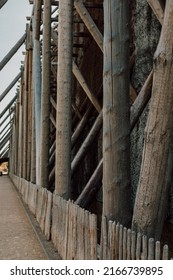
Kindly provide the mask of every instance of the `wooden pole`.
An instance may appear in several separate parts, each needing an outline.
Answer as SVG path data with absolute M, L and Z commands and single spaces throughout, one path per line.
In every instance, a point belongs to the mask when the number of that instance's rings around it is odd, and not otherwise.
M 43 15 L 43 51 L 42 74 L 42 87 L 41 110 L 41 136 L 40 159 L 40 185 L 43 187 L 48 189 L 49 181 L 49 171 L 48 167 L 49 159 L 49 142 L 50 122 L 50 118 L 49 120 L 50 112 L 50 72 L 51 66 L 50 62 L 51 34 L 51 0 L 45 0 L 44 2 Z
M 128 69 L 129 53 L 129 17 L 128 13 L 129 9 L 129 3 L 125 0 L 104 0 L 104 62 L 103 85 L 104 90 L 103 113 L 103 215 L 109 219 L 118 221 L 128 227 L 131 220 L 131 200 L 130 177 L 130 117 L 129 94 L 129 73 Z
M 33 52 L 31 48 L 28 52 L 29 52 L 29 57 L 28 74 L 27 72 L 28 78 L 28 105 L 27 109 L 28 119 L 28 127 L 27 136 L 28 134 L 27 141 L 27 176 L 27 180 L 30 181 L 31 171 L 31 157 L 32 133 L 32 56 Z
M 163 24 L 164 12 L 164 7 L 163 0 L 147 0 L 148 3 L 151 7 L 154 13 L 161 24 Z
M 165 14 L 160 39 L 154 58 L 153 86 L 150 107 L 145 133 L 144 144 L 141 168 L 139 182 L 135 202 L 132 226 L 135 229 L 145 234 L 149 237 L 153 237 L 157 240 L 159 240 L 161 235 L 167 209 L 169 192 L 172 179 L 173 155 L 172 139 L 173 123 L 172 121 L 173 117 L 173 85 L 172 81 L 173 69 L 172 61 L 173 43 L 172 31 L 173 25 L 173 3 L 171 0 L 167 0 L 166 3 Z
M 7 119 L 11 117 L 11 115 L 14 111 L 14 107 L 12 107 L 10 111 L 9 109 L 9 112 L 6 116 L 2 121 L 1 123 L 0 121 L 0 127 L 4 124 Z
M 22 87 L 23 74 L 21 78 L 20 89 L 20 98 L 19 102 L 20 100 L 19 107 L 19 130 L 18 147 L 18 160 L 19 158 L 18 166 L 19 164 L 18 169 L 18 176 L 21 177 L 22 177 L 22 171 L 23 155 L 23 144 L 22 146 L 23 142 L 22 140 L 23 136 L 23 126 L 22 109 L 23 109 L 22 104 L 22 97 L 23 91 L 22 93 L 23 85 Z
M 74 3 L 74 5 L 78 13 L 88 29 L 91 34 L 99 47 L 101 50 L 102 52 L 103 50 L 103 37 L 101 33 L 93 20 L 88 11 L 84 5 L 83 1 L 81 0 L 75 0 Z
M 1 113 L 0 115 L 0 119 L 1 119 L 8 109 L 13 105 L 17 98 L 17 95 L 15 95 L 12 99 L 7 105 Z
M 101 111 L 98 116 L 89 133 L 86 138 L 82 144 L 82 145 L 74 158 L 71 164 L 71 174 L 73 174 L 77 168 L 79 164 L 84 157 L 88 151 L 89 148 L 93 142 L 100 131 L 101 127 L 102 129 L 103 116 L 103 112 Z
M 28 138 L 28 79 L 29 61 L 29 51 L 26 52 L 24 71 L 24 80 L 23 97 L 23 159 L 22 170 L 22 174 L 24 179 L 27 179 L 27 158 L 28 152 L 27 154 L 28 146 L 28 142 L 27 144 Z
M 37 0 L 39 1 L 35 1 L 34 11 L 33 24 L 33 81 L 34 107 L 33 107 L 35 118 L 35 139 L 36 159 L 36 185 L 40 185 L 40 139 L 41 129 L 40 131 L 41 123 L 41 67 L 40 48 L 41 50 L 40 43 L 40 39 L 39 41 L 40 35 L 40 28 L 41 8 L 41 0 Z
M 22 45 L 24 42 L 26 38 L 26 32 L 19 40 L 15 45 L 3 59 L 0 63 L 0 70 L 4 69 L 3 68 L 7 63 L 13 56 L 18 50 Z
M 0 0 L 0 10 L 4 5 L 5 3 L 6 5 L 7 0 Z
M 10 84 L 4 91 L 0 96 L 0 103 L 3 99 L 13 87 L 16 83 L 21 77 L 21 71 L 14 79 Z
M 35 30 L 34 35 L 34 39 L 39 41 L 40 37 L 40 29 L 41 15 L 42 13 L 41 8 L 42 4 L 42 0 L 37 0 L 33 1 L 35 2 L 34 14 L 35 18 L 34 17 L 35 22 L 34 23 L 35 27 L 34 28 Z
M 56 135 L 56 160 L 55 193 L 67 199 L 69 198 L 71 189 L 71 173 L 70 169 L 71 155 L 71 105 L 72 83 L 72 28 L 73 6 L 73 0 L 65 0 L 59 2 L 59 21 L 58 32 L 59 36 L 58 43 L 58 60 L 57 83 L 57 111 L 56 120 L 57 124 Z

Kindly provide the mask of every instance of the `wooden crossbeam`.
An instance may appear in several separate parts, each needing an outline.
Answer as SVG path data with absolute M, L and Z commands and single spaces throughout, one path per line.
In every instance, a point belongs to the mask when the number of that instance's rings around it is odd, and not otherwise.
M 101 107 L 97 99 L 90 89 L 85 80 L 80 70 L 74 61 L 73 61 L 72 65 L 72 69 L 73 73 L 83 89 L 94 106 L 99 113 L 101 111 Z M 56 32 L 52 29 L 51 34 L 52 39 L 53 39 L 57 46 L 58 46 L 58 36 Z M 55 70 L 52 65 L 53 72 L 54 74 Z
M 75 0 L 74 2 L 74 6 L 76 9 L 76 10 L 85 24 L 87 28 L 100 48 L 102 51 L 103 53 L 103 36 L 99 30 L 97 26 L 93 20 L 91 16 L 83 3 L 83 1 L 79 0 Z
M 13 87 L 16 83 L 21 77 L 21 71 L 14 79 L 10 84 L 4 91 L 0 96 L 0 103 L 3 99 Z
M 3 59 L 0 63 L 0 70 L 4 69 L 3 68 L 7 63 L 13 56 L 18 50 L 22 45 L 24 42 L 26 38 L 26 32 L 19 40 L 15 45 Z
M 101 107 L 97 99 L 90 89 L 89 88 L 84 78 L 75 62 L 73 60 L 73 73 L 77 79 L 83 89 L 94 106 L 99 113 L 101 111 Z
M 1 113 L 0 116 L 0 118 L 5 114 L 7 110 L 11 107 L 16 100 L 18 96 L 18 94 L 15 96 L 14 97 L 8 104 Z
M 157 18 L 161 24 L 161 25 L 163 24 L 164 12 L 164 6 L 162 0 L 147 0 L 148 3 L 152 9 L 154 14 L 155 14 Z
M 4 121 L 0 122 L 0 127 L 4 124 L 2 123 L 6 123 L 5 122 L 11 115 L 14 111 L 15 109 L 13 106 L 10 111 L 9 109 L 9 114 L 7 115 L 6 116 L 3 120 Z M 11 116 L 11 118 L 12 118 L 12 117 Z
M 4 5 L 5 3 L 6 5 L 7 0 L 0 0 L 0 10 Z

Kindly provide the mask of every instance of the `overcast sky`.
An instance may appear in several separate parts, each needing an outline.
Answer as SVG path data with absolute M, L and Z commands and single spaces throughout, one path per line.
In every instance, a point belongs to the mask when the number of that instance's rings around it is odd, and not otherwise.
M 27 21 L 26 16 L 31 16 L 32 9 L 32 5 L 29 4 L 29 0 L 8 0 L 6 4 L 0 9 L 0 62 L 4 57 L 11 49 L 16 43 L 24 33 L 26 29 L 26 25 Z M 0 95 L 3 92 L 20 71 L 21 62 L 24 58 L 22 51 L 24 51 L 24 47 L 23 45 L 8 63 L 0 72 Z M 1 100 L 0 109 L 0 113 L 15 93 L 17 83 L 2 102 Z

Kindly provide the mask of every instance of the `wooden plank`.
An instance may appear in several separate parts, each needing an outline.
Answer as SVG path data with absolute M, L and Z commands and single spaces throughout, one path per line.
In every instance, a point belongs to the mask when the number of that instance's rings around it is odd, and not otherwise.
M 102 223 L 101 238 L 101 248 L 100 259 L 106 260 L 107 258 L 107 256 L 108 252 L 107 254 L 108 240 L 107 224 L 107 222 L 106 217 L 102 216 Z
M 127 260 L 127 229 L 125 226 L 123 229 L 123 260 Z
M 167 244 L 166 243 L 163 247 L 162 260 L 168 260 L 169 253 L 169 249 Z
M 47 204 L 45 216 L 45 222 L 44 233 L 45 235 L 47 240 L 50 240 L 51 228 L 52 212 L 52 193 L 49 191 L 47 191 Z
M 136 259 L 136 233 L 137 232 L 133 231 L 131 233 L 131 259 L 134 260 Z
M 161 254 L 160 241 L 156 241 L 155 246 L 155 260 L 160 260 L 161 258 Z
M 143 235 L 142 238 L 142 252 L 141 259 L 143 260 L 147 260 L 148 259 L 147 255 L 148 257 L 148 240 L 146 235 Z
M 136 260 L 140 260 L 141 258 L 141 243 L 142 237 L 141 233 L 137 233 L 137 237 L 136 248 Z
M 155 252 L 154 248 L 155 244 L 154 238 L 149 238 L 148 243 L 148 260 L 154 260 L 155 259 L 154 250 Z
M 116 236 L 115 243 L 116 241 L 115 252 L 115 259 L 118 260 L 119 260 L 119 230 L 120 226 L 119 221 L 116 225 Z
M 36 208 L 37 198 L 37 194 L 38 186 L 34 184 L 33 185 L 30 181 L 29 191 L 28 198 L 28 205 L 31 212 L 35 215 L 36 213 Z
M 130 260 L 131 258 L 131 229 L 128 229 L 127 232 L 127 260 Z
M 123 260 L 123 227 L 120 223 L 119 230 L 119 260 Z
M 69 228 L 69 218 L 68 220 L 69 214 L 69 207 L 70 203 L 71 202 L 67 201 L 65 215 L 66 215 L 65 220 L 66 218 L 65 223 L 65 230 L 64 235 L 65 235 L 64 250 L 64 255 L 63 253 L 64 258 L 63 259 L 67 260 L 68 258 L 68 251 L 69 235 L 68 236 Z
M 90 213 L 88 213 L 90 212 L 86 210 L 85 213 L 85 226 L 86 224 L 85 231 L 85 238 L 84 236 L 85 244 L 85 255 L 84 259 L 86 260 L 90 260 L 91 258 L 91 245 L 92 247 L 90 236 L 89 218 Z
M 89 224 L 90 232 L 91 248 L 91 259 L 93 260 L 97 260 L 97 216 L 94 214 L 90 214 L 89 217 Z M 85 229 L 87 227 L 86 223 L 85 225 Z

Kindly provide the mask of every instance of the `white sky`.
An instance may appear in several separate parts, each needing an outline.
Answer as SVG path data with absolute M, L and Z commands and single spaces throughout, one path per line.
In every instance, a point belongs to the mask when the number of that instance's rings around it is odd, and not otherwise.
M 8 0 L 6 4 L 0 9 L 0 61 L 1 61 L 21 37 L 24 33 L 26 29 L 26 25 L 27 21 L 26 16 L 31 16 L 32 10 L 32 5 L 29 4 L 29 0 Z M 24 44 L 18 51 L 0 72 L 0 96 L 3 92 L 17 75 L 20 71 L 21 61 L 23 61 L 24 57 L 22 53 L 25 49 Z M 0 114 L 7 105 L 16 93 L 17 82 L 7 95 L 0 103 Z M 7 119 L 0 129 L 0 133 L 3 128 L 9 121 L 9 119 Z M 7 111 L 6 113 L 0 121 L 2 121 L 8 113 Z M 3 133 L 8 130 L 9 126 L 8 126 Z M 5 146 L 9 145 L 7 143 Z M 1 133 L 0 137 L 2 137 Z
M 0 62 L 4 57 L 11 49 L 21 37 L 24 33 L 26 29 L 26 25 L 27 21 L 26 16 L 31 16 L 32 8 L 33 5 L 29 5 L 29 0 L 8 0 L 6 4 L 0 9 Z M 3 92 L 20 71 L 21 62 L 24 58 L 22 53 L 25 49 L 23 45 L 13 57 L 0 72 L 0 95 Z M 0 106 L 0 113 L 3 109 L 9 102 L 15 94 L 16 92 L 17 83 L 9 93 L 8 93 L 7 97 L 2 100 Z

